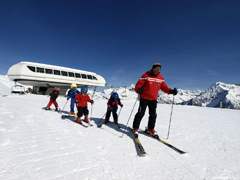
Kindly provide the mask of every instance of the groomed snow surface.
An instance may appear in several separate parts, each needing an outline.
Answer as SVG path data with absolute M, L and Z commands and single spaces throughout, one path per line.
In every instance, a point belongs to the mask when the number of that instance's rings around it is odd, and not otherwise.
M 119 116 L 119 122 L 122 129 L 117 129 L 113 122 L 98 129 L 97 124 L 106 112 L 106 107 L 107 100 L 96 100 L 93 109 L 93 116 L 92 127 L 85 128 L 71 121 L 75 118 L 66 119 L 62 119 L 60 113 L 42 110 L 47 104 L 49 100 L 49 96 L 33 95 L 9 95 L 0 97 L 0 180 L 17 180 L 21 179 L 38 180 L 48 179 L 55 180 L 95 179 L 100 180 L 120 179 L 124 180 L 145 179 L 161 179 L 172 180 L 187 179 L 191 180 L 198 179 L 240 179 L 240 111 L 236 110 L 208 108 L 188 106 L 174 105 L 170 134 L 168 142 L 182 150 L 189 152 L 182 156 L 163 144 L 140 133 L 139 138 L 145 149 L 148 154 L 146 157 L 140 157 L 130 133 L 124 130 L 136 100 L 122 100 L 124 105 Z M 164 141 L 167 136 L 169 122 L 171 109 L 171 105 L 158 104 L 157 111 L 158 115 L 155 129 Z M 147 125 L 148 109 L 141 123 L 142 130 Z M 131 126 L 138 107 L 138 101 L 128 124 Z M 66 98 L 60 96 L 57 100 L 61 108 L 66 102 Z M 62 113 L 66 115 L 69 111 L 69 102 Z M 91 105 L 88 105 L 89 110 L 91 113 Z

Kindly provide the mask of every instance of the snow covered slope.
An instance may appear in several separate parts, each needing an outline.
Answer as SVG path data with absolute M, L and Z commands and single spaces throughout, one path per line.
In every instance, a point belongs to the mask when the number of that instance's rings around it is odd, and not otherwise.
M 85 128 L 73 122 L 74 117 L 67 119 L 61 119 L 61 114 L 54 112 L 42 110 L 47 104 L 50 98 L 46 96 L 34 95 L 28 94 L 24 96 L 14 94 L 4 97 L 0 96 L 0 179 L 5 180 L 18 180 L 22 179 L 47 180 L 67 180 L 90 179 L 105 180 L 120 179 L 133 180 L 138 179 L 145 180 L 149 179 L 153 180 L 206 179 L 240 179 L 240 123 L 239 119 L 240 115 L 240 111 L 226 109 L 208 108 L 182 105 L 174 106 L 170 134 L 168 142 L 181 149 L 188 152 L 185 156 L 179 154 L 163 144 L 140 133 L 139 138 L 145 149 L 148 154 L 148 157 L 139 157 L 131 135 L 125 128 L 135 101 L 133 100 L 122 100 L 123 106 L 119 119 L 119 122 L 122 129 L 117 129 L 113 123 L 98 129 L 97 125 L 105 113 L 107 100 L 96 99 L 93 108 L 93 116 L 92 127 Z M 167 136 L 171 105 L 167 104 L 158 104 L 156 130 L 164 140 Z M 60 96 L 57 100 L 61 108 L 66 102 L 66 98 Z M 148 113 L 147 112 L 141 123 L 142 130 L 147 124 Z M 128 124 L 131 127 L 134 116 L 137 111 L 138 102 Z M 68 103 L 62 114 L 67 114 L 70 110 Z M 90 104 L 88 109 L 91 110 Z

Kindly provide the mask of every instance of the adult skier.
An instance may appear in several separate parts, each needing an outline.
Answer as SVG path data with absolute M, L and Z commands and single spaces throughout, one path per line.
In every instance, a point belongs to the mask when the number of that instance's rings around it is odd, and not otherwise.
M 112 94 L 109 100 L 108 101 L 107 105 L 108 107 L 104 123 L 105 124 L 109 122 L 109 120 L 111 113 L 112 112 L 114 120 L 114 123 L 117 124 L 118 124 L 118 117 L 117 113 L 118 105 L 122 107 L 123 107 L 123 105 L 120 101 L 120 99 L 117 93 L 115 92 L 113 93 Z
M 84 121 L 88 123 L 89 121 L 88 116 L 89 112 L 87 107 L 87 103 L 90 102 L 92 105 L 94 102 L 94 101 L 90 99 L 89 95 L 87 94 L 88 88 L 84 86 L 84 87 L 81 88 L 81 93 L 80 93 L 76 96 L 75 100 L 77 104 L 78 113 L 77 116 L 78 116 L 77 118 L 77 122 L 81 124 L 82 123 L 81 120 L 82 115 L 84 115 L 85 116 Z
M 77 85 L 74 83 L 71 84 L 71 88 L 68 92 L 67 99 L 68 101 L 71 97 L 70 110 L 70 115 L 69 113 L 70 117 L 72 115 L 74 115 L 75 97 L 76 99 L 77 94 L 79 94 L 79 91 L 77 89 Z
M 135 89 L 136 93 L 140 93 L 140 102 L 139 106 L 138 111 L 135 116 L 133 123 L 133 132 L 135 137 L 138 137 L 138 131 L 140 124 L 141 121 L 145 113 L 146 108 L 148 105 L 149 110 L 149 114 L 148 125 L 145 131 L 148 134 L 153 136 L 158 137 L 158 133 L 154 130 L 156 121 L 157 113 L 156 114 L 157 102 L 157 98 L 159 90 L 161 90 L 166 93 L 176 95 L 177 91 L 174 87 L 174 89 L 169 88 L 165 82 L 164 78 L 163 77 L 160 73 L 161 68 L 161 64 L 159 63 L 154 63 L 151 70 L 142 75 L 138 82 L 136 84 Z
M 56 100 L 58 98 L 59 90 L 60 89 L 55 88 L 50 94 L 50 100 L 46 108 L 44 109 L 47 110 L 52 110 L 50 108 L 52 104 L 52 102 L 55 106 L 55 111 L 58 111 L 58 104 Z

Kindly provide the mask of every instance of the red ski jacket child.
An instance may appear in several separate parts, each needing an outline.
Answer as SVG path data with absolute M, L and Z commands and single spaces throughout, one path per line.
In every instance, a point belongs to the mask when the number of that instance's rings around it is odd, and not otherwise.
M 142 94 L 141 92 L 140 98 L 151 100 L 157 100 L 158 93 L 160 89 L 164 92 L 168 94 L 171 94 L 168 92 L 172 89 L 170 88 L 169 88 L 165 82 L 164 78 L 163 77 L 160 73 L 155 76 L 152 72 L 152 70 L 151 70 L 149 71 L 148 71 L 144 74 L 141 77 L 137 83 L 135 87 L 135 90 L 137 94 L 138 92 L 138 88 L 142 87 L 144 90 Z
M 78 108 L 79 107 L 86 107 L 87 106 L 87 102 L 90 102 L 91 104 L 92 101 L 89 96 L 89 95 L 86 94 L 86 95 L 80 93 L 80 94 L 77 95 L 75 99 L 76 103 L 77 101 L 76 100 L 80 101 L 77 103 Z

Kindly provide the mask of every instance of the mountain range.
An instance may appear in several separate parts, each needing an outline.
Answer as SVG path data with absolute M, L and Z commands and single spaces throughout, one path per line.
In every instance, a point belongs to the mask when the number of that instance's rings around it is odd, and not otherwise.
M 240 84 L 230 84 L 222 82 L 217 82 L 207 89 L 208 90 L 200 91 L 201 90 L 194 91 L 178 89 L 178 94 L 175 96 L 169 95 L 161 91 L 159 91 L 158 99 L 158 103 L 165 104 L 172 104 L 172 102 L 177 105 L 186 105 L 204 107 L 224 108 L 233 109 L 240 109 Z M 117 92 L 120 98 L 124 100 L 134 100 L 139 96 L 135 92 L 135 85 L 133 84 L 127 87 L 109 88 L 102 91 L 102 92 L 98 91 L 94 92 L 93 90 L 89 90 L 88 92 L 91 96 L 94 95 L 93 99 L 109 99 L 112 92 Z M 0 75 L 0 95 L 7 95 L 11 94 L 11 86 L 14 85 L 14 82 L 10 81 L 7 76 Z M 26 85 L 26 90 L 28 87 Z

